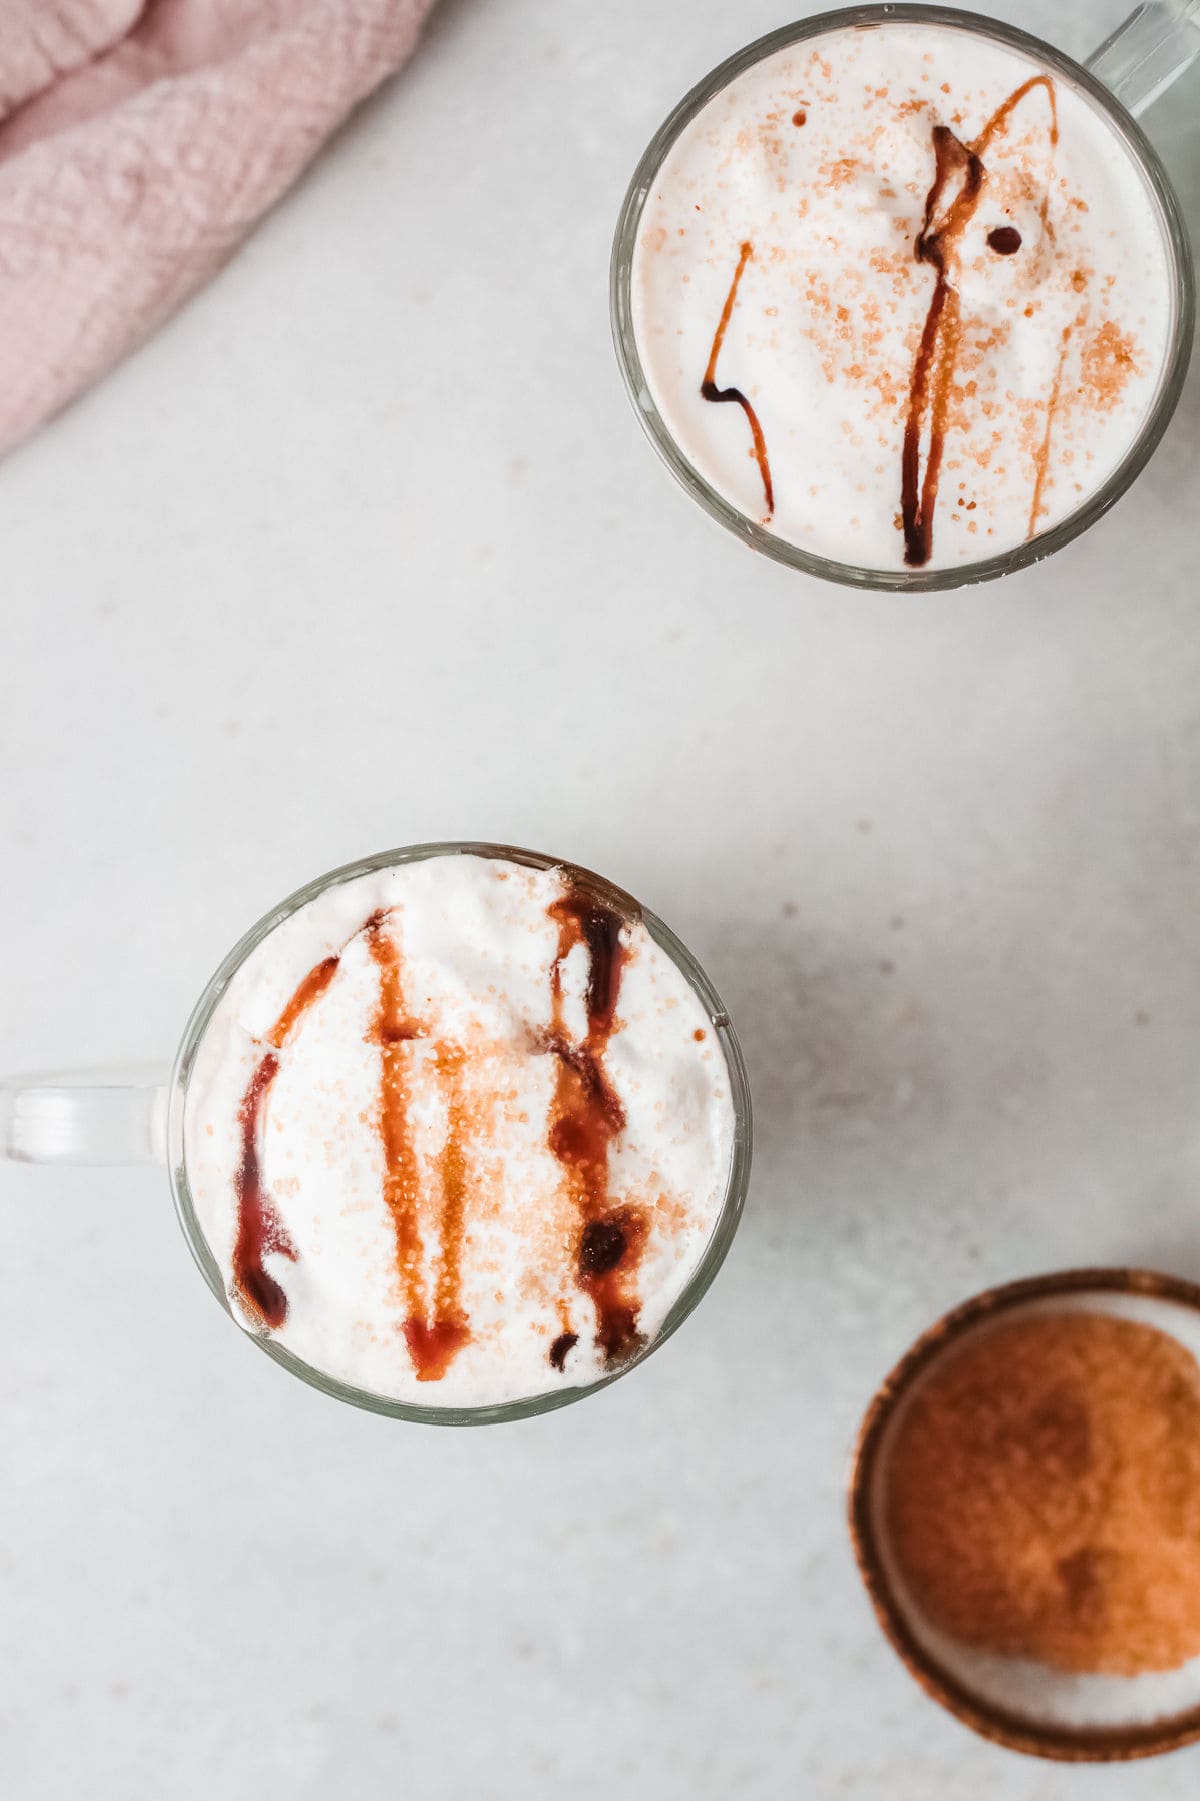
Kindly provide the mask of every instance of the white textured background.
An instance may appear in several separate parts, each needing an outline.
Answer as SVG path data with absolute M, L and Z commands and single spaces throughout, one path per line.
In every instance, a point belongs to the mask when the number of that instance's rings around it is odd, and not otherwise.
M 706 961 L 741 1029 L 758 1099 L 758 1173 L 740 1242 L 701 1313 L 644 1371 L 573 1410 L 524 1425 L 453 1435 L 354 1414 L 289 1379 L 238 1335 L 202 1288 L 156 1173 L 0 1170 L 0 1790 L 14 1801 L 243 1801 L 410 1796 L 420 1801 L 839 1801 L 1193 1801 L 1200 1753 L 1133 1770 L 1053 1770 L 982 1745 L 922 1698 L 875 1631 L 842 1527 L 844 1467 L 860 1411 L 891 1362 L 936 1313 L 988 1282 L 1076 1261 L 1136 1260 L 1200 1276 L 1196 1050 L 1200 1042 L 1200 370 L 1151 472 L 1087 540 L 1002 588 L 909 601 L 846 594 L 753 559 L 673 491 L 627 413 L 607 337 L 608 235 L 632 164 L 668 106 L 715 60 L 787 16 L 777 0 L 445 0 L 413 65 L 350 129 L 228 273 L 146 351 L 0 471 L 4 613 L 0 1068 L 169 1054 L 210 968 L 261 910 L 320 869 L 393 843 L 460 834 L 516 840 L 597 866 L 661 911 Z M 1122 0 L 995 1 L 996 10 L 1082 54 L 1118 19 Z M 1195 82 L 1152 125 L 1199 225 Z

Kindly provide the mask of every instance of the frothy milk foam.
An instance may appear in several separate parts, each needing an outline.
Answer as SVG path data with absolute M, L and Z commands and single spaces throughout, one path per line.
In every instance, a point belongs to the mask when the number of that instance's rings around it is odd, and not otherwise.
M 734 1142 L 734 1109 L 727 1066 L 707 1013 L 687 981 L 634 914 L 616 912 L 573 872 L 472 855 L 446 855 L 372 872 L 327 888 L 267 935 L 236 972 L 203 1034 L 189 1081 L 184 1126 L 187 1179 L 200 1225 L 243 1326 L 274 1338 L 318 1371 L 376 1395 L 433 1406 L 485 1406 L 589 1383 L 626 1362 L 652 1339 L 700 1263 L 724 1204 Z
M 841 28 L 769 55 L 720 91 L 681 132 L 652 181 L 638 228 L 632 271 L 632 315 L 640 359 L 653 401 L 685 458 L 736 509 L 796 546 L 833 561 L 874 569 L 969 564 L 1012 549 L 1075 513 L 1118 467 L 1148 415 L 1170 345 L 1173 279 L 1157 203 L 1130 149 L 1088 96 L 1018 52 L 968 29 L 893 21 L 866 28 Z

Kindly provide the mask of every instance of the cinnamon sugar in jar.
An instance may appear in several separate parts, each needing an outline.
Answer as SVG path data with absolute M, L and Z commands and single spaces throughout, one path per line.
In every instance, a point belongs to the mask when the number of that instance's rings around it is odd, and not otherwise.
M 967 1648 L 1034 1660 L 1058 1671 L 1129 1676 L 1177 1669 L 1200 1654 L 1200 1363 L 1179 1339 L 1138 1320 L 1097 1311 L 1030 1312 L 971 1334 L 941 1357 L 916 1389 L 896 1423 L 881 1499 L 892 1555 L 914 1601 L 933 1625 Z

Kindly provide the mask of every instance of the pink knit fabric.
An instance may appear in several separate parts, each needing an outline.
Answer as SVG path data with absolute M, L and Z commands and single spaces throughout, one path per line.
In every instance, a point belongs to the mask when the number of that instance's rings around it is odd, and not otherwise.
M 0 0 L 0 452 L 10 447 L 145 338 L 214 271 L 289 185 L 346 113 L 407 57 L 433 0 Z

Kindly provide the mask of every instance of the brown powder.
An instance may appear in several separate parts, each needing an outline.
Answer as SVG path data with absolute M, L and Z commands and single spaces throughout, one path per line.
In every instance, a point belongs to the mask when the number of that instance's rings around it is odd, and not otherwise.
M 821 167 L 821 172 L 829 188 L 836 189 L 852 182 L 856 177 L 860 166 L 856 158 L 847 156 Z
M 1131 335 L 1123 334 L 1113 320 L 1108 319 L 1084 341 L 1081 350 L 1081 382 L 1084 395 L 1098 410 L 1107 411 L 1116 406 L 1130 377 L 1139 371 L 1140 361 L 1135 342 Z
M 1129 1675 L 1177 1668 L 1200 1653 L 1200 1365 L 1181 1343 L 1155 1328 L 1114 1315 L 1033 1315 L 980 1332 L 947 1354 L 920 1386 L 898 1425 L 885 1477 L 884 1518 L 899 1570 L 928 1619 L 961 1643 L 985 1651 L 1030 1658 L 1063 1671 Z

